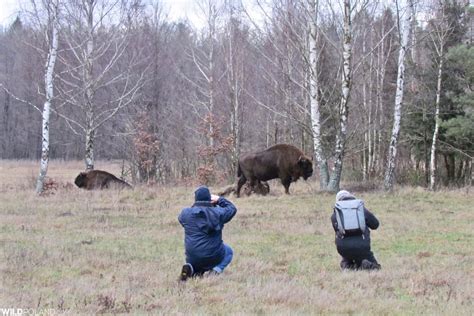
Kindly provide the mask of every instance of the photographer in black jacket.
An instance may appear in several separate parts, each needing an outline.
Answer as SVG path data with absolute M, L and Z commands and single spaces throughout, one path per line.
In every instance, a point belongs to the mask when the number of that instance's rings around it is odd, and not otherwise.
M 338 229 L 338 225 L 335 213 L 331 217 L 331 221 L 336 234 L 335 241 L 338 253 L 343 257 L 340 265 L 342 269 L 362 269 L 367 270 L 380 269 L 381 265 L 376 260 L 371 250 L 370 239 L 370 229 L 377 229 L 379 225 L 378 219 L 368 210 L 364 206 L 364 214 L 366 225 L 365 231 L 361 235 L 347 236 L 341 236 Z M 336 202 L 347 200 L 354 200 L 357 198 L 346 190 L 340 190 L 336 196 Z

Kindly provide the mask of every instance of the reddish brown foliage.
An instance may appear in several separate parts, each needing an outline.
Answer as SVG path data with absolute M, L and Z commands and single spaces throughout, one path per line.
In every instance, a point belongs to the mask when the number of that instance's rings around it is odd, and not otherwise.
M 210 141 L 205 145 L 200 146 L 198 149 L 198 155 L 203 161 L 197 170 L 199 183 L 208 185 L 214 183 L 219 179 L 223 179 L 223 175 L 219 175 L 224 171 L 217 171 L 216 161 L 219 156 L 231 151 L 234 141 L 233 137 L 229 135 L 223 135 L 221 127 L 223 124 L 223 120 L 218 118 L 211 113 L 208 113 L 200 126 L 199 130 L 209 140 L 213 139 L 213 145 L 210 145 Z
M 59 185 L 58 182 L 57 182 L 52 178 L 47 177 L 44 182 L 43 185 L 43 191 L 41 192 L 41 196 L 47 196 L 55 194 L 58 189 Z
M 138 169 L 140 180 L 149 183 L 156 183 L 156 168 L 160 146 L 157 136 L 152 131 L 152 125 L 146 113 L 142 113 L 138 118 L 136 122 L 136 129 L 137 131 L 133 139 L 133 142 L 135 150 L 135 162 Z

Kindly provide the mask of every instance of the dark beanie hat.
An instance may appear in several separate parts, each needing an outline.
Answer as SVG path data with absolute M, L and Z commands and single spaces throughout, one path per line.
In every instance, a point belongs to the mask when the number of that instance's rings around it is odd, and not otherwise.
M 205 186 L 201 186 L 197 188 L 194 193 L 195 193 L 195 201 L 210 201 L 211 199 L 211 195 L 209 189 Z

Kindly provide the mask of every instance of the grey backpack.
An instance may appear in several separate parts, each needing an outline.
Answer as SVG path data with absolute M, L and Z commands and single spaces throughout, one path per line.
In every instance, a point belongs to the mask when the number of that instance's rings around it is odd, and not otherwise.
M 361 235 L 365 232 L 366 226 L 364 211 L 364 205 L 362 200 L 355 199 L 353 200 L 346 200 L 340 201 L 335 204 L 334 212 L 336 217 L 339 235 L 342 237 L 346 236 Z

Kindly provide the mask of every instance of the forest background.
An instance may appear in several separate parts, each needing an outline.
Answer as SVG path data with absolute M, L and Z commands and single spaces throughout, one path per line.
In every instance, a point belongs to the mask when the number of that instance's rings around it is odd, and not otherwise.
M 237 159 L 244 153 L 263 149 L 277 143 L 292 143 L 314 158 L 317 177 L 323 190 L 337 190 L 341 180 L 378 185 L 384 181 L 385 188 L 391 189 L 394 183 L 431 187 L 471 185 L 474 130 L 472 86 L 474 79 L 473 8 L 468 1 L 296 1 L 284 0 L 247 2 L 210 0 L 197 2 L 195 14 L 203 23 L 197 26 L 187 20 L 171 21 L 160 1 L 129 0 L 119 1 L 97 0 L 77 1 L 38 0 L 29 2 L 14 21 L 4 27 L 0 36 L 0 159 L 42 160 L 43 172 L 49 158 L 85 161 L 85 168 L 93 169 L 95 159 L 123 161 L 122 176 L 136 183 L 204 182 L 209 184 L 235 181 Z

